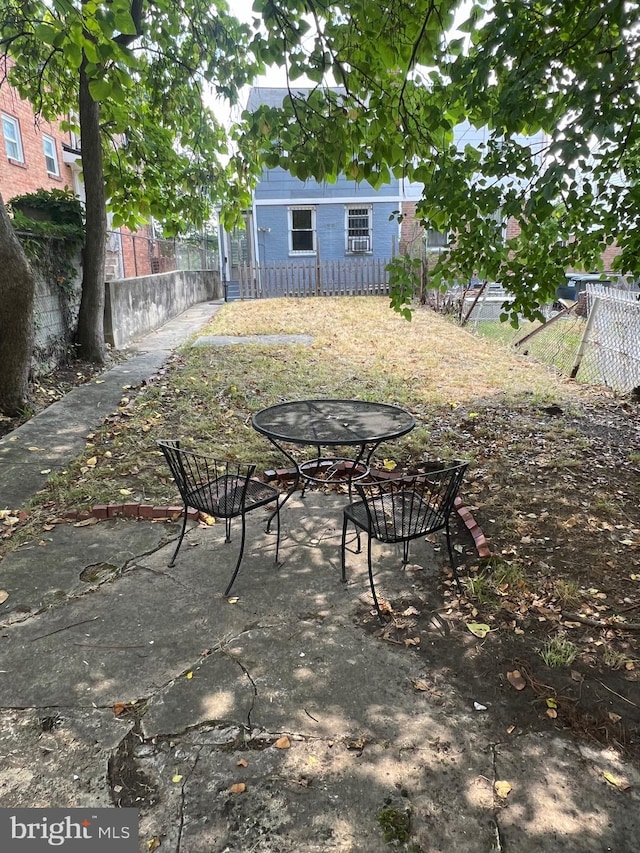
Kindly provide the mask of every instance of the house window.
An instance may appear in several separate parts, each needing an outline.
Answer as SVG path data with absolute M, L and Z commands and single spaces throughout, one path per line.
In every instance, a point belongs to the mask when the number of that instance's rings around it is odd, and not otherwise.
M 24 158 L 18 121 L 14 118 L 8 115 L 2 114 L 2 126 L 5 143 L 6 153 L 8 158 L 20 163 L 24 163 Z
M 447 247 L 448 245 L 448 235 L 446 232 L 442 232 L 429 228 L 425 232 L 425 243 L 427 251 L 438 251 Z
M 55 140 L 51 137 L 43 134 L 43 148 L 48 175 L 59 176 L 59 169 L 56 145 Z
M 364 207 L 347 207 L 347 252 L 352 253 L 364 253 L 371 252 L 372 248 L 372 238 L 371 227 L 372 211 L 370 206 Z
M 315 253 L 315 208 L 307 207 L 309 208 L 290 208 L 289 212 L 290 230 L 290 253 L 298 253 L 311 254 Z

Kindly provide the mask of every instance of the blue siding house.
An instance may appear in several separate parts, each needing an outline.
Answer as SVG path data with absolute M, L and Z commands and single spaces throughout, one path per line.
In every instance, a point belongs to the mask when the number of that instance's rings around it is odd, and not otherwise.
M 228 247 L 226 276 L 231 297 L 236 279 L 243 277 L 238 267 L 243 263 L 258 267 L 262 292 L 269 279 L 268 271 L 277 267 L 280 273 L 287 267 L 292 271 L 313 270 L 315 275 L 324 279 L 326 271 L 340 268 L 342 279 L 365 273 L 387 279 L 383 268 L 398 250 L 400 233 L 399 224 L 392 214 L 401 210 L 404 197 L 401 182 L 396 179 L 376 190 L 367 182 L 357 182 L 340 175 L 335 183 L 319 182 L 313 179 L 299 180 L 280 167 L 264 170 L 254 192 L 252 209 L 247 218 L 246 232 L 233 234 Z M 288 90 L 284 88 L 254 87 L 250 92 L 247 108 L 251 112 L 261 105 L 280 106 Z M 307 90 L 301 89 L 296 93 L 304 95 Z
M 387 291 L 388 277 L 385 268 L 391 258 L 410 244 L 428 251 L 444 251 L 449 235 L 425 231 L 415 219 L 415 202 L 420 198 L 422 186 L 394 179 L 378 188 L 340 176 L 335 183 L 301 180 L 279 167 L 264 170 L 253 194 L 252 208 L 246 215 L 246 230 L 222 236 L 223 256 L 222 273 L 228 298 L 276 295 L 295 295 L 349 293 L 383 293 Z M 279 107 L 289 92 L 288 88 L 252 87 L 246 109 L 253 112 L 263 105 Z M 461 148 L 467 145 L 482 149 L 487 142 L 488 128 L 475 129 L 464 121 L 455 130 L 455 144 Z M 517 137 L 518 143 L 530 147 L 533 157 L 542 159 L 545 139 L 542 133 L 532 137 Z M 294 93 L 305 98 L 310 89 L 299 88 Z M 398 211 L 404 215 L 403 231 L 395 215 Z

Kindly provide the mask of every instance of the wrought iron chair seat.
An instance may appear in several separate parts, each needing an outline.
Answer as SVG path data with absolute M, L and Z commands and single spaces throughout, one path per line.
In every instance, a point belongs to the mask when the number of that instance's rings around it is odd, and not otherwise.
M 222 476 L 212 481 L 201 484 L 187 493 L 188 505 L 198 510 L 219 518 L 235 517 L 241 514 L 244 500 L 244 511 L 247 512 L 256 507 L 272 502 L 278 498 L 279 494 L 278 490 L 271 486 L 254 479 L 250 479 L 246 482 L 233 476 Z
M 218 518 L 224 518 L 226 526 L 226 543 L 231 541 L 231 520 L 239 516 L 242 522 L 240 550 L 235 567 L 224 594 L 228 596 L 239 571 L 244 551 L 246 531 L 246 513 L 268 504 L 276 503 L 277 532 L 275 561 L 278 562 L 280 538 L 279 490 L 254 478 L 257 466 L 218 459 L 181 448 L 179 440 L 160 440 L 156 442 L 162 452 L 174 478 L 184 504 L 183 523 L 178 542 L 168 566 L 173 566 L 181 546 L 186 530 L 188 507 Z
M 342 580 L 346 582 L 346 536 L 349 522 L 355 526 L 357 533 L 357 551 L 360 551 L 360 532 L 364 531 L 368 538 L 368 569 L 370 585 L 378 616 L 382 619 L 373 576 L 371 540 L 375 538 L 384 543 L 403 543 L 403 566 L 408 563 L 409 542 L 441 530 L 445 530 L 449 557 L 454 577 L 460 591 L 462 592 L 451 542 L 449 519 L 468 463 L 462 462 L 443 467 L 444 463 L 426 463 L 425 468 L 430 469 L 423 473 L 411 476 L 401 475 L 396 478 L 368 484 L 355 483 L 360 500 L 350 504 L 344 509 L 341 550 Z
M 371 520 L 376 531 L 374 537 L 380 541 L 392 544 L 422 536 L 425 525 L 432 532 L 446 527 L 446 521 L 441 510 L 432 506 L 415 493 L 402 492 L 392 496 L 383 496 L 378 499 L 358 502 L 350 505 L 344 510 L 347 517 L 358 527 L 366 530 Z

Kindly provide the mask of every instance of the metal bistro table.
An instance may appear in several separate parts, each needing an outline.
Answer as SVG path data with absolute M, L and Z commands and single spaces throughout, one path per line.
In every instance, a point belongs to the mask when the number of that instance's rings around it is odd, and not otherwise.
M 334 399 L 316 399 L 280 403 L 257 412 L 252 419 L 253 427 L 267 438 L 295 467 L 295 480 L 281 507 L 297 489 L 301 476 L 304 481 L 317 482 L 348 483 L 366 477 L 369 472 L 371 456 L 381 442 L 403 436 L 414 428 L 415 420 L 411 414 L 402 408 L 387 404 L 354 400 Z M 317 448 L 315 457 L 300 463 L 282 444 L 309 446 Z M 356 448 L 353 457 L 338 456 L 322 457 L 322 448 Z

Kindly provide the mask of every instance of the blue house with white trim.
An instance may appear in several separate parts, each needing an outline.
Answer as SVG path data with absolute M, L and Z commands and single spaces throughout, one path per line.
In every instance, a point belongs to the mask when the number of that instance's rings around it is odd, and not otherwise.
M 247 217 L 247 231 L 233 234 L 228 244 L 226 277 L 231 289 L 238 276 L 238 265 L 243 262 L 255 265 L 263 271 L 273 265 L 319 269 L 328 265 L 342 263 L 344 269 L 382 269 L 398 250 L 400 233 L 399 223 L 393 215 L 399 211 L 405 198 L 401 181 L 397 178 L 375 190 L 367 181 L 357 182 L 340 175 L 335 183 L 319 182 L 314 179 L 300 180 L 281 168 L 264 169 L 254 192 L 252 208 Z M 287 88 L 253 87 L 250 93 L 246 109 L 253 112 L 261 105 L 280 106 L 288 92 Z M 305 95 L 307 90 L 301 89 L 297 93 Z
M 387 277 L 385 266 L 400 249 L 401 227 L 394 213 L 406 214 L 404 241 L 423 187 L 396 178 L 376 189 L 365 181 L 357 182 L 342 175 L 333 183 L 297 179 L 281 167 L 264 169 L 253 195 L 252 207 L 246 217 L 246 230 L 223 236 L 223 279 L 227 284 L 227 297 L 290 294 L 360 292 L 385 292 Z M 288 88 L 252 87 L 246 109 L 252 113 L 263 105 L 279 107 L 289 92 Z M 455 129 L 455 143 L 461 147 L 468 144 L 481 149 L 487 141 L 487 128 L 475 129 L 465 121 Z M 423 232 L 420 225 L 417 236 L 427 249 L 443 250 L 447 243 L 447 235 Z M 540 157 L 544 144 L 544 134 L 519 138 L 519 143 L 530 147 L 534 156 Z M 301 87 L 294 92 L 304 98 L 310 90 Z

